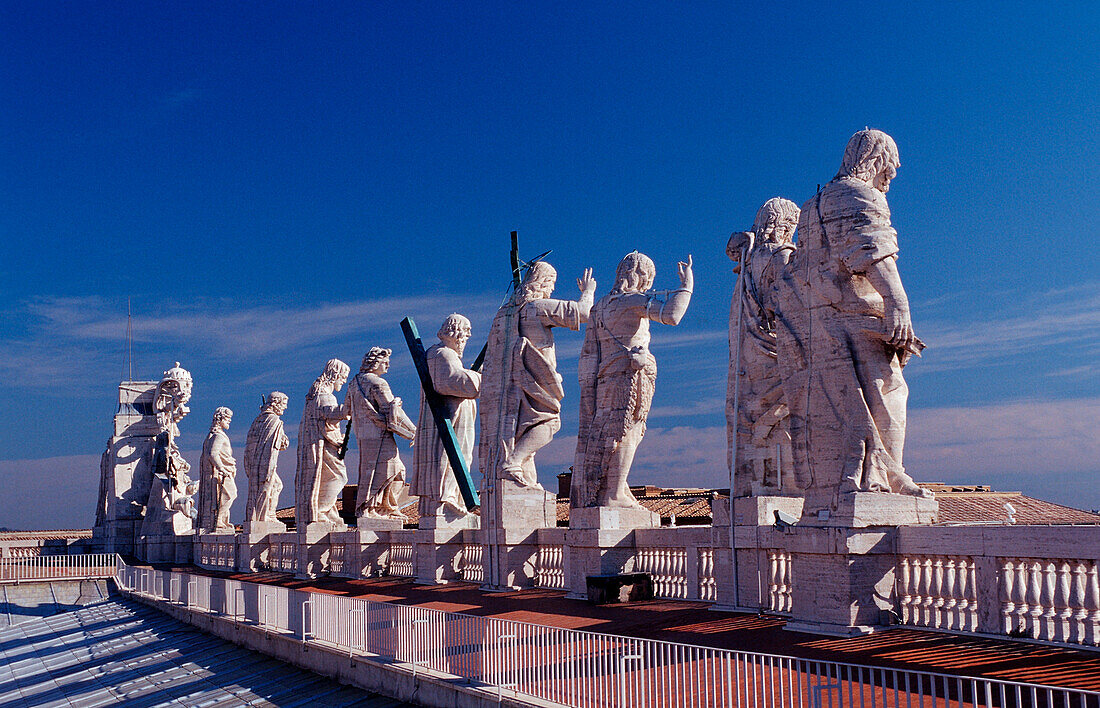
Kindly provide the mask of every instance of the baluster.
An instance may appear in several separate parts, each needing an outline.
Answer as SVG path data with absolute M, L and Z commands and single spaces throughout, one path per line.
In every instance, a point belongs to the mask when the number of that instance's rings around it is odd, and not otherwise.
M 778 565 L 777 552 L 771 549 L 768 553 L 769 568 L 768 571 L 769 584 L 768 589 L 768 607 L 771 612 L 778 612 Z
M 910 604 L 913 599 L 911 592 L 910 581 L 911 583 L 910 560 L 908 556 L 902 556 L 900 559 L 899 593 L 900 597 L 899 601 L 902 624 L 910 624 Z
M 689 594 L 688 590 L 687 565 L 687 549 L 677 549 L 677 558 L 679 585 L 679 593 L 678 597 L 685 600 Z
M 1088 610 L 1086 606 L 1087 582 L 1087 564 L 1079 559 L 1074 567 L 1073 574 L 1072 594 L 1070 604 L 1073 611 L 1069 641 L 1076 643 L 1085 643 L 1085 621 L 1088 616 Z
M 1086 606 L 1088 613 L 1085 629 L 1086 643 L 1090 645 L 1100 645 L 1100 575 L 1098 575 L 1098 568 L 1096 562 L 1090 562 L 1087 574 L 1087 583 Z
M 1040 638 L 1041 632 L 1041 620 L 1043 613 L 1043 585 L 1042 581 L 1043 577 L 1042 565 L 1037 559 L 1031 563 L 1028 573 L 1029 577 L 1028 598 L 1030 606 L 1029 613 L 1029 635 L 1034 639 Z
M 960 628 L 957 622 L 956 608 L 958 604 L 957 596 L 958 588 L 956 584 L 956 563 L 953 557 L 948 557 L 944 567 L 944 579 L 943 590 L 940 601 L 943 607 L 943 627 L 949 629 L 956 629 Z
M 933 573 L 933 559 L 930 557 L 925 557 L 922 563 L 922 626 L 932 626 L 932 606 L 935 600 L 934 594 Z
M 936 628 L 943 628 L 943 618 L 942 609 L 945 601 L 944 596 L 944 565 L 942 557 L 936 557 L 933 564 L 933 571 L 932 584 L 930 592 L 933 599 L 932 608 L 932 626 Z
M 915 625 L 921 625 L 921 608 L 923 604 L 923 598 L 926 587 L 924 583 L 923 564 L 919 556 L 910 557 L 911 573 L 912 599 L 910 606 L 910 614 L 909 623 Z
M 957 560 L 957 591 L 955 596 L 957 599 L 955 623 L 953 625 L 954 628 L 964 631 L 968 629 L 969 613 L 969 578 L 968 571 L 969 569 L 968 558 L 962 557 Z
M 976 632 L 978 628 L 979 612 L 977 593 L 977 578 L 976 561 L 971 557 L 968 561 L 968 591 L 967 595 L 969 603 L 969 614 L 967 627 L 969 631 Z
M 1029 608 L 1028 599 L 1028 565 L 1026 560 L 1020 559 L 1017 563 L 1015 590 L 1016 604 L 1014 630 L 1022 635 L 1026 633 L 1028 626 Z
M 1071 605 L 1070 598 L 1072 587 L 1072 570 L 1068 561 L 1062 560 L 1057 570 L 1056 609 L 1058 610 L 1057 619 L 1055 623 L 1055 640 L 1065 642 L 1069 641 L 1070 629 L 1070 621 L 1074 613 L 1074 609 Z
M 791 554 L 786 551 L 783 552 L 784 578 L 784 601 L 783 608 L 785 612 L 791 612 L 793 604 L 793 562 Z
M 1054 562 L 1048 560 L 1043 569 L 1042 603 L 1043 613 L 1041 621 L 1042 627 L 1042 637 L 1048 641 L 1053 641 L 1055 634 L 1055 629 L 1057 610 L 1056 603 L 1057 567 Z

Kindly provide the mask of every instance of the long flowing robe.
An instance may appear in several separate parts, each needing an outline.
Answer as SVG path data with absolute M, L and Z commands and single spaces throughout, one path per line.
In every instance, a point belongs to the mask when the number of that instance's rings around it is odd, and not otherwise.
M 410 480 L 410 494 L 421 497 L 421 515 L 433 515 L 442 504 L 459 513 L 466 512 L 460 490 L 425 398 L 421 390 L 417 434 L 414 445 L 413 468 Z M 426 353 L 427 362 L 433 385 L 442 400 L 446 415 L 451 421 L 458 440 L 458 446 L 468 465 L 472 459 L 477 411 L 477 399 L 481 384 L 481 374 L 464 368 L 459 354 L 440 343 L 429 348 Z
M 284 431 L 284 424 L 280 416 L 266 408 L 254 420 L 248 432 L 244 457 L 244 465 L 249 487 L 247 500 L 246 519 L 252 522 L 275 522 L 279 496 L 283 486 L 277 472 L 278 452 L 289 448 L 289 440 Z
M 789 413 L 795 471 L 806 492 L 805 514 L 815 513 L 818 509 L 835 508 L 841 493 L 860 491 L 899 491 L 916 487 L 902 467 L 907 391 L 898 354 L 881 339 L 885 311 L 883 298 L 864 273 L 880 260 L 897 257 L 898 245 L 885 195 L 862 181 L 845 177 L 834 179 L 803 206 L 798 227 L 799 247 L 776 287 L 777 340 Z
M 773 317 L 772 292 L 776 277 L 781 274 L 795 245 L 759 240 L 747 255 L 746 262 L 741 264 L 738 278 L 744 278 L 731 302 L 729 339 L 730 345 L 726 414 L 729 464 L 733 465 L 733 448 L 737 445 L 737 468 L 734 472 L 735 496 L 747 495 L 762 487 L 775 488 L 779 486 L 778 471 L 790 465 L 790 439 L 786 420 L 787 412 L 777 358 L 777 348 Z M 794 487 L 791 470 L 784 470 L 783 489 Z M 734 414 L 735 392 L 740 394 L 737 421 Z M 737 321 L 738 295 L 741 299 L 741 323 Z M 745 371 L 737 391 L 737 370 Z M 740 363 L 736 360 L 738 352 L 737 339 L 740 335 Z
M 295 483 L 297 529 L 302 530 L 307 523 L 324 522 L 342 526 L 343 522 L 337 509 L 337 500 L 348 479 L 345 463 L 338 455 L 343 438 L 339 422 L 346 419 L 345 407 L 339 404 L 333 393 L 323 390 L 313 391 L 307 397 L 298 433 L 297 464 Z
M 210 531 L 231 531 L 233 527 L 229 520 L 230 506 L 238 494 L 235 482 L 236 466 L 230 441 L 224 430 L 219 426 L 214 426 L 204 442 L 200 461 L 199 506 L 198 527 Z
M 510 460 L 518 441 L 538 428 L 545 428 L 550 437 L 560 429 L 560 414 L 564 391 L 556 365 L 556 355 L 552 327 L 563 327 L 576 331 L 588 318 L 578 302 L 545 298 L 523 302 L 511 301 L 499 309 L 490 332 L 480 399 L 481 431 L 479 447 L 479 467 L 484 479 L 510 479 L 529 488 L 538 486 L 533 453 L 525 460 Z
M 347 402 L 350 409 L 359 453 L 359 471 L 355 513 L 357 517 L 366 516 L 382 518 L 404 518 L 400 506 L 407 468 L 401 460 L 395 438 L 396 433 L 411 440 L 417 430 L 403 410 L 399 399 L 395 399 L 387 382 L 379 375 L 362 371 L 349 384 Z

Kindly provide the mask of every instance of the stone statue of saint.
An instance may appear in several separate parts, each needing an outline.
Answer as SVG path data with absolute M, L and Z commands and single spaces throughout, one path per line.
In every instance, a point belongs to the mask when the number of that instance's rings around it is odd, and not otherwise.
M 187 476 L 190 466 L 182 456 L 177 445 L 178 424 L 189 412 L 188 403 L 192 394 L 193 381 L 190 373 L 175 362 L 174 366 L 165 371 L 154 392 L 153 410 L 160 428 L 152 446 L 152 478 L 141 533 L 146 536 L 168 533 L 185 533 L 193 530 L 193 521 L 197 516 L 193 498 L 198 490 L 198 483 Z
M 429 348 L 426 353 L 427 364 L 434 388 L 441 398 L 458 440 L 458 446 L 468 465 L 472 458 L 477 410 L 477 400 L 481 384 L 481 374 L 465 368 L 461 359 L 465 345 L 471 334 L 471 326 L 468 318 L 453 313 L 445 319 L 438 333 L 441 342 Z M 413 468 L 410 480 L 410 493 L 419 497 L 419 512 L 422 517 L 434 517 L 440 514 L 455 518 L 463 518 L 468 514 L 457 482 L 423 393 L 421 391 L 417 433 L 414 445 Z
M 794 202 L 776 197 L 767 201 L 757 212 L 752 231 L 732 234 L 727 246 L 727 256 L 737 264 L 734 269 L 739 279 L 731 307 L 729 340 L 730 354 L 726 409 L 729 463 L 738 465 L 734 475 L 734 497 L 797 491 L 791 468 L 790 436 L 787 423 L 788 412 L 778 365 L 774 317 L 773 290 L 776 279 L 782 274 L 795 248 L 793 238 L 799 216 L 799 208 Z
M 279 496 L 283 486 L 277 472 L 278 453 L 289 448 L 289 440 L 285 433 L 281 415 L 285 413 L 288 403 L 288 395 L 275 391 L 268 396 L 248 432 L 244 456 L 244 466 L 249 485 L 246 512 L 246 518 L 249 523 L 277 523 L 276 513 Z
M 237 495 L 237 488 L 235 483 L 236 465 L 230 441 L 226 433 L 231 423 L 233 413 L 228 407 L 218 407 L 214 412 L 210 431 L 203 445 L 200 464 L 199 509 L 198 528 L 218 533 L 231 533 L 235 530 L 229 518 L 230 508 Z
M 571 491 L 571 508 L 600 507 L 641 508 L 630 492 L 627 478 L 637 448 L 643 437 L 656 379 L 656 362 L 649 350 L 649 321 L 677 325 L 685 314 L 692 294 L 693 278 L 691 257 L 678 265 L 681 287 L 668 293 L 667 298 L 648 291 L 655 279 L 655 265 L 650 258 L 636 251 L 623 258 L 616 270 L 615 287 L 592 307 L 578 366 L 580 385 L 580 420 Z
M 577 282 L 581 295 L 578 301 L 551 299 L 557 275 L 550 263 L 537 262 L 529 270 L 516 294 L 499 309 L 491 328 L 481 391 L 481 432 L 479 448 L 479 468 L 485 479 L 508 479 L 522 486 L 542 489 L 537 480 L 534 455 L 549 443 L 560 428 L 561 401 L 564 396 L 561 377 L 558 373 L 552 328 L 561 326 L 575 331 L 588 320 L 596 285 L 589 268 Z
M 403 410 L 401 399 L 394 397 L 388 384 L 382 377 L 389 369 L 392 350 L 373 346 L 364 357 L 360 371 L 349 384 L 347 399 L 359 452 L 359 471 L 355 513 L 357 517 L 405 520 L 400 507 L 405 485 L 405 467 L 400 458 L 394 434 L 412 440 L 418 430 Z
M 838 506 L 841 495 L 858 491 L 887 492 L 930 498 L 904 471 L 902 457 L 906 423 L 907 387 L 901 371 L 912 353 L 918 354 L 924 345 L 914 336 L 908 302 L 896 265 L 898 250 L 896 231 L 892 228 L 886 194 L 901 162 L 893 139 L 881 131 L 864 129 L 849 139 L 838 175 L 802 207 L 798 227 L 799 245 L 776 289 L 777 350 L 790 414 L 793 458 L 797 478 L 806 491 L 804 518 Z
M 343 441 L 340 422 L 350 417 L 346 405 L 339 403 L 333 393 L 340 391 L 347 380 L 350 369 L 347 364 L 337 359 L 331 359 L 326 364 L 323 371 L 313 384 L 307 396 L 298 433 L 297 466 L 295 481 L 296 521 L 298 531 L 305 531 L 308 524 L 318 522 L 329 523 L 341 529 L 344 525 L 337 509 L 337 500 L 347 481 L 347 472 L 344 462 L 338 454 Z

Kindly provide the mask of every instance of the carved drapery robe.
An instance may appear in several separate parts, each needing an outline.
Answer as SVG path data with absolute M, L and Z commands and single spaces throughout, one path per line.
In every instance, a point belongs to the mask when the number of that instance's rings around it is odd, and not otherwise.
M 233 526 L 229 519 L 230 508 L 237 495 L 237 488 L 235 483 L 236 465 L 229 438 L 221 427 L 215 427 L 210 432 L 204 442 L 200 461 L 199 508 L 198 527 L 207 531 L 232 532 Z
M 776 288 L 776 321 L 779 358 L 789 410 L 795 472 L 806 493 L 806 513 L 836 506 L 840 494 L 858 491 L 898 491 L 915 486 L 902 464 L 906 417 L 907 388 L 898 354 L 884 343 L 881 336 L 885 312 L 883 298 L 864 274 L 881 259 L 896 258 L 898 247 L 885 195 L 862 181 L 845 177 L 834 179 L 803 206 L 798 227 L 799 246 Z
M 244 466 L 249 486 L 247 502 L 246 519 L 252 522 L 275 522 L 279 496 L 283 486 L 277 472 L 278 453 L 289 448 L 289 440 L 284 431 L 284 424 L 280 416 L 270 411 L 265 410 L 261 412 L 253 422 L 248 432 L 244 457 Z
M 787 411 L 777 359 L 777 349 L 773 311 L 773 290 L 776 277 L 782 273 L 795 246 L 758 239 L 740 267 L 739 278 L 744 278 L 744 284 L 738 284 L 731 306 L 729 339 L 730 349 L 726 411 L 729 464 L 733 462 L 733 446 L 738 440 L 737 469 L 734 474 L 735 496 L 751 495 L 761 488 L 779 488 L 778 470 L 790 466 L 790 437 L 787 428 Z M 737 363 L 737 338 L 740 334 L 740 369 L 745 372 L 740 381 L 738 411 L 739 423 L 733 419 Z M 790 469 L 783 469 L 782 487 L 789 490 L 796 487 Z M 740 329 L 737 318 L 739 293 L 742 300 Z
M 414 445 L 413 470 L 410 480 L 410 493 L 421 498 L 421 515 L 434 515 L 441 504 L 458 513 L 467 513 L 460 490 L 425 398 L 421 391 L 417 433 Z M 447 416 L 452 422 L 458 441 L 458 447 L 469 465 L 472 458 L 477 412 L 477 399 L 481 384 L 481 375 L 464 367 L 458 354 L 440 343 L 429 348 L 426 353 L 428 367 L 434 387 L 442 400 Z
M 561 377 L 558 373 L 552 327 L 561 327 L 577 331 L 587 318 L 578 302 L 546 298 L 522 302 L 510 301 L 498 311 L 490 332 L 481 397 L 481 434 L 479 448 L 479 467 L 484 479 L 510 479 L 524 486 L 538 487 L 533 454 L 525 460 L 509 460 L 517 441 L 542 425 L 551 437 L 561 428 L 560 414 L 564 391 Z
M 378 518 L 404 518 L 400 506 L 406 473 L 406 469 L 400 458 L 394 433 L 410 439 L 416 434 L 416 428 L 403 410 L 399 399 L 395 399 L 387 382 L 376 373 L 360 372 L 349 384 L 347 402 L 350 409 L 359 452 L 359 471 L 355 513 L 357 517 L 366 516 Z
M 339 422 L 346 419 L 345 409 L 331 392 L 323 391 L 313 392 L 307 398 L 298 434 L 297 469 L 295 481 L 296 513 L 297 528 L 302 531 L 307 523 L 324 522 L 342 526 L 343 522 L 337 509 L 337 500 L 348 479 L 345 462 L 337 455 L 343 440 Z

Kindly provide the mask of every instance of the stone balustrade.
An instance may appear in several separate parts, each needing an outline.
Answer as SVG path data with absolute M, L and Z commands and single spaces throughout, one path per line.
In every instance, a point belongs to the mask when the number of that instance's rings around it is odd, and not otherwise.
M 386 565 L 386 574 L 390 576 L 403 577 L 414 577 L 416 573 L 413 544 L 407 543 L 394 543 L 390 542 L 389 549 Z
M 536 587 L 563 590 L 566 588 L 564 564 L 564 544 L 556 544 L 544 545 L 540 544 L 536 563 Z
M 483 561 L 483 545 L 474 543 L 466 543 L 463 547 L 463 551 L 461 561 L 461 574 L 462 580 L 469 582 L 482 583 L 485 581 L 485 577 Z
M 768 560 L 768 582 L 766 611 L 776 614 L 790 614 L 792 607 L 792 579 L 791 575 L 792 565 L 791 553 L 783 549 L 768 549 L 766 552 Z

